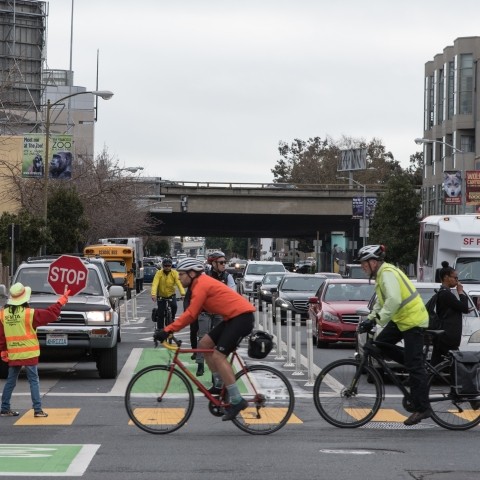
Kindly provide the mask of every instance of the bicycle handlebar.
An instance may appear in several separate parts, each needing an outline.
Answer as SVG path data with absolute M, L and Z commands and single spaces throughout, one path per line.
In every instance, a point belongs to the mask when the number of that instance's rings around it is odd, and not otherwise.
M 174 351 L 180 348 L 182 344 L 182 340 L 181 340 L 177 338 L 172 334 L 168 337 L 168 339 L 163 342 L 162 341 L 162 346 L 168 349 L 169 350 Z M 155 338 L 154 343 L 156 349 L 158 346 L 159 342 Z M 170 343 L 169 343 L 169 340 L 174 342 L 176 344 L 174 345 Z

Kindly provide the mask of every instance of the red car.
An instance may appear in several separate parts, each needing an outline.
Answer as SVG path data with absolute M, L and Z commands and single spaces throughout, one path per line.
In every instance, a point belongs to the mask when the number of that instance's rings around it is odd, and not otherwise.
M 328 278 L 321 286 L 314 297 L 309 298 L 309 316 L 312 320 L 313 328 L 313 337 L 318 348 L 326 347 L 329 343 L 340 342 L 355 343 L 355 332 L 361 316 L 355 312 L 362 307 L 366 307 L 374 292 L 375 283 L 366 279 L 348 279 Z

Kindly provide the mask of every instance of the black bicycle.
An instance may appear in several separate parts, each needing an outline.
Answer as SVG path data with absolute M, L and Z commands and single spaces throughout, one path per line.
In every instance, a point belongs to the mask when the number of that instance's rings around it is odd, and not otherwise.
M 161 323 L 159 321 L 163 319 L 163 327 L 168 325 L 173 322 L 172 306 L 173 296 L 169 297 L 157 297 L 157 304 L 163 305 L 163 311 L 157 310 L 157 319 L 158 319 L 157 323 Z
M 410 393 L 403 381 L 387 364 L 373 338 L 372 327 L 366 331 L 367 337 L 363 353 L 356 358 L 336 360 L 325 367 L 315 381 L 313 393 L 315 406 L 322 417 L 332 425 L 342 428 L 355 428 L 366 424 L 375 417 L 385 397 L 385 388 L 382 373 L 404 394 L 402 405 L 409 414 L 413 412 Z M 433 367 L 425 358 L 425 366 L 428 376 L 429 401 L 432 411 L 431 418 L 441 427 L 452 430 L 467 430 L 480 424 L 480 397 L 475 395 L 464 395 L 457 393 L 452 376 L 453 357 L 448 357 L 441 363 Z M 432 336 L 438 335 L 439 331 L 426 330 L 426 334 Z

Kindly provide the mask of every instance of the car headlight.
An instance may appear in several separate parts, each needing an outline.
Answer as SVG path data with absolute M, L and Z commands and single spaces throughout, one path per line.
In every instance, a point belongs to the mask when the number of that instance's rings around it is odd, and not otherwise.
M 324 312 L 323 315 L 324 320 L 333 323 L 338 323 L 340 322 L 339 317 L 335 315 L 328 312 Z
M 97 323 L 102 323 L 111 322 L 112 318 L 112 312 L 111 310 L 109 311 L 93 311 L 87 312 L 87 320 L 88 322 Z
M 272 292 L 269 291 L 264 289 L 261 289 L 261 293 L 262 295 L 266 295 Z
M 276 305 L 283 309 L 288 309 L 293 310 L 293 305 L 288 301 L 280 298 L 280 299 L 277 300 Z
M 469 339 L 467 343 L 480 343 L 480 330 L 478 330 L 472 334 L 469 338 Z

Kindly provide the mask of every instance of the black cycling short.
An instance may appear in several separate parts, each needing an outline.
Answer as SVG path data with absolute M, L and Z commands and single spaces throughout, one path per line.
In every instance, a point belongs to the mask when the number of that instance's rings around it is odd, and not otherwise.
M 254 324 L 254 313 L 248 312 L 233 318 L 227 321 L 223 321 L 211 330 L 208 334 L 215 344 L 215 349 L 225 355 L 227 355 L 234 351 L 242 339 L 252 332 Z

